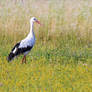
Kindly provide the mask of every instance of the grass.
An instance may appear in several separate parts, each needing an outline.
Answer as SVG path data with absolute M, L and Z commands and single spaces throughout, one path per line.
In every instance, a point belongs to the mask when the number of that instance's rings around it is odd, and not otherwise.
M 92 16 L 92 2 L 89 0 L 71 0 L 60 0 L 56 1 L 46 0 L 47 1 L 42 0 L 36 1 L 38 0 L 27 0 L 29 1 L 24 0 L 24 4 L 20 1 L 15 2 L 15 1 L 10 0 L 4 1 L 6 0 L 1 0 L 0 9 L 1 13 L 0 14 L 0 64 L 0 92 L 33 92 L 91 92 L 92 90 Z M 36 16 L 38 20 L 40 20 L 44 25 L 45 26 L 41 27 L 35 23 L 35 27 L 36 43 L 34 47 L 27 57 L 27 64 L 23 64 L 22 66 L 21 62 L 22 56 L 13 60 L 12 62 L 8 63 L 6 59 L 12 47 L 19 41 L 25 37 L 26 37 L 29 32 L 29 20 L 31 16 Z
M 33 92 L 44 92 L 42 91 L 51 92 L 71 92 L 75 92 L 79 91 L 90 92 L 92 87 L 91 82 L 92 84 L 92 76 L 91 71 L 92 73 L 92 68 L 91 66 L 89 67 L 82 64 L 78 64 L 77 66 L 69 64 L 65 65 L 65 66 L 63 65 L 50 63 L 48 64 L 46 60 L 42 58 L 40 58 L 40 59 L 29 62 L 28 63 L 27 65 L 22 65 L 18 62 L 13 62 L 9 64 L 10 63 L 5 62 L 1 62 L 2 66 L 1 65 L 2 70 L 1 72 L 1 76 L 0 80 L 2 81 L 2 85 L 0 89 L 1 91 L 2 92 L 6 91 L 8 92 L 12 92 L 12 91 L 16 92 L 21 91 L 26 92 L 24 91 L 28 92 L 32 91 Z M 11 68 L 12 66 L 12 70 Z

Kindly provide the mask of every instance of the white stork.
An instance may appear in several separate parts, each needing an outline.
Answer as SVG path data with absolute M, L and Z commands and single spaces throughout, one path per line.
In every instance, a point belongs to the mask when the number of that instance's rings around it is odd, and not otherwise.
M 26 64 L 26 55 L 30 52 L 33 47 L 35 43 L 35 37 L 33 27 L 34 29 L 34 22 L 35 22 L 41 25 L 39 21 L 34 17 L 33 16 L 30 20 L 30 31 L 27 37 L 21 41 L 17 43 L 11 51 L 7 58 L 8 62 L 9 62 L 15 58 L 15 57 L 20 55 L 23 54 L 24 56 L 22 60 L 22 64 L 24 61 Z

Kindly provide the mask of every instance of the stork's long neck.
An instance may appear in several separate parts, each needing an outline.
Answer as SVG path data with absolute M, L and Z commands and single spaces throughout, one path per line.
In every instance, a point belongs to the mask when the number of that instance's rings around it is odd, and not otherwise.
M 30 31 L 28 35 L 28 37 L 34 37 L 35 36 L 34 33 L 34 24 L 31 20 L 30 27 Z

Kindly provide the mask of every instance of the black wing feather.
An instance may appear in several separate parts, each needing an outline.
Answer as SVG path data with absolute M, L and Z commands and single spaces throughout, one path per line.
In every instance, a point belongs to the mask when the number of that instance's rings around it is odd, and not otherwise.
M 7 58 L 8 62 L 12 60 L 15 56 L 15 53 L 13 53 L 14 49 L 17 48 L 17 50 L 20 44 L 20 42 L 16 44 L 11 51 Z
M 20 44 L 20 42 L 18 43 L 13 47 L 12 51 L 16 48 L 18 48 Z

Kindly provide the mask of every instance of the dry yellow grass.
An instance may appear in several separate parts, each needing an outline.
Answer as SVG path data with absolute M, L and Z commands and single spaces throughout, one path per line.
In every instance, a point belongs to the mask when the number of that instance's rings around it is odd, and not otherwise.
M 36 16 L 44 25 L 44 28 L 39 29 L 39 27 L 36 27 L 37 25 L 35 27 L 35 30 L 42 30 L 46 32 L 47 30 L 48 36 L 54 36 L 57 32 L 57 35 L 62 34 L 60 33 L 66 34 L 72 30 L 75 31 L 76 35 L 80 38 L 86 39 L 86 36 L 89 41 L 92 41 L 91 39 L 92 31 L 92 16 L 92 2 L 89 0 L 72 0 L 68 0 L 64 1 L 64 0 L 53 1 L 49 0 L 46 1 L 40 0 L 41 1 L 33 0 L 24 1 L 24 3 L 21 3 L 20 1 L 15 4 L 12 0 L 7 0 L 6 2 L 4 1 L 1 2 L 0 11 L 1 9 L 0 17 L 1 15 L 0 22 L 0 30 L 3 31 L 4 34 L 13 35 L 14 39 L 17 40 L 16 37 L 14 37 L 15 34 L 20 35 L 24 34 L 22 35 L 26 36 L 29 31 L 29 20 L 32 16 Z M 39 35 L 39 33 L 38 31 L 35 32 L 38 38 Z M 45 32 L 40 32 L 43 33 Z

